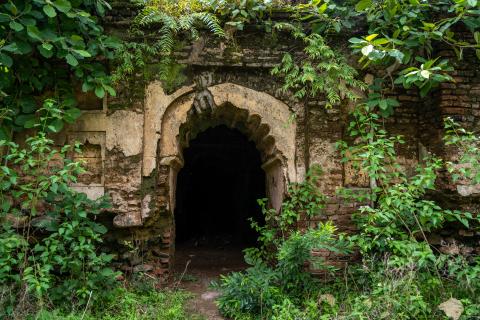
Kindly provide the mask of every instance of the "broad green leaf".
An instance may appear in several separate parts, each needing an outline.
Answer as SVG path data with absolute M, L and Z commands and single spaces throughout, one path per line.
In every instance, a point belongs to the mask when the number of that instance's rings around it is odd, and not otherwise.
M 360 12 L 363 11 L 368 8 L 372 5 L 372 0 L 362 0 L 358 2 L 355 7 L 356 11 Z
M 364 40 L 359 38 L 353 37 L 354 38 L 350 38 L 348 41 L 353 44 L 356 44 L 363 43 L 366 41 Z
M 87 51 L 86 50 L 74 49 L 73 51 L 83 57 L 91 57 L 91 54 Z
M 389 40 L 385 38 L 380 38 L 378 39 L 377 39 L 372 42 L 374 46 L 375 45 L 381 45 L 389 43 Z
M 32 18 L 24 17 L 20 17 L 19 19 L 22 24 L 26 26 L 31 26 L 36 25 L 36 20 Z
M 27 120 L 24 124 L 24 128 L 25 128 L 29 129 L 34 127 L 37 122 L 38 121 L 34 118 Z
M 74 67 L 78 65 L 78 60 L 71 54 L 67 54 L 66 57 L 67 63 Z
M 0 13 L 0 23 L 3 22 L 7 22 L 11 20 L 10 16 L 4 13 Z
M 0 140 L 8 140 L 10 139 L 9 128 L 5 127 L 6 126 L 1 126 L 0 129 Z
M 22 24 L 12 20 L 9 24 L 10 28 L 13 29 L 13 30 L 18 32 L 23 30 L 24 28 L 24 26 Z
M 27 113 L 32 113 L 36 108 L 36 103 L 33 97 L 31 96 L 23 96 L 19 101 L 19 105 L 21 106 L 22 112 Z
M 51 58 L 53 55 L 53 50 L 48 50 L 42 45 L 38 45 L 37 48 L 42 56 L 46 58 Z
M 94 88 L 92 84 L 91 86 L 91 84 L 87 82 L 83 82 L 82 87 L 82 91 L 85 92 L 92 90 Z
M 64 117 L 65 121 L 69 123 L 73 123 L 81 114 L 81 110 L 77 108 L 70 108 L 65 111 L 65 113 Z
M 13 63 L 13 61 L 11 57 L 10 56 L 3 53 L 0 53 L 0 65 L 5 65 L 3 66 L 11 67 Z
M 35 116 L 32 114 L 21 114 L 15 117 L 15 124 L 19 126 L 24 127 L 26 123 L 32 121 L 30 120 L 35 120 Z
M 52 121 L 48 127 L 51 131 L 57 133 L 61 131 L 64 125 L 63 121 L 60 119 L 56 119 Z
M 105 91 L 103 87 L 101 86 L 99 86 L 95 88 L 95 93 L 98 98 L 103 98 L 105 95 Z
M 33 25 L 29 25 L 31 26 L 27 26 L 27 34 L 33 39 L 37 41 L 43 41 L 43 39 L 41 35 L 41 33 L 37 27 Z
M 54 46 L 50 43 L 45 42 L 45 43 L 42 44 L 42 46 L 45 50 L 49 50 L 50 51 L 53 47 Z
M 4 51 L 10 52 L 13 53 L 19 53 L 18 47 L 17 47 L 16 43 L 13 43 L 6 45 L 0 48 Z
M 55 7 L 55 8 L 64 13 L 66 13 L 71 10 L 71 5 L 70 1 L 66 0 L 55 0 L 53 3 L 53 4 Z
M 50 5 L 45 5 L 44 7 L 43 5 L 43 10 L 48 17 L 52 18 L 56 16 L 57 15 L 54 7 Z
M 322 14 L 325 12 L 328 7 L 328 5 L 329 4 L 325 3 L 321 5 L 318 10 L 319 13 Z
M 105 88 L 110 96 L 114 96 L 112 97 L 116 96 L 116 92 L 114 88 L 110 86 L 106 85 L 105 84 Z
M 385 110 L 387 110 L 389 106 L 388 105 L 387 101 L 385 100 L 380 100 L 379 105 L 380 109 Z

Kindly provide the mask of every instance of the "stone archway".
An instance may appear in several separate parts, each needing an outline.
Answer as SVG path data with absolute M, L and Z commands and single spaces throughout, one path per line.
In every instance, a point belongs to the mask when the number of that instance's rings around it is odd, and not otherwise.
M 239 130 L 255 144 L 261 155 L 263 169 L 266 176 L 266 193 L 272 207 L 279 210 L 288 183 L 298 181 L 295 163 L 295 151 L 296 124 L 287 105 L 270 95 L 235 84 L 227 83 L 212 86 L 196 93 L 192 87 L 185 87 L 170 95 L 165 94 L 159 83 L 154 82 L 147 89 L 144 134 L 143 157 L 143 171 L 144 180 L 153 180 L 151 189 L 144 192 L 142 204 L 142 222 L 144 227 L 152 227 L 165 235 L 160 242 L 169 257 L 173 255 L 174 228 L 173 215 L 175 207 L 176 184 L 178 172 L 184 164 L 183 149 L 188 146 L 189 141 L 202 131 L 210 127 L 222 125 Z

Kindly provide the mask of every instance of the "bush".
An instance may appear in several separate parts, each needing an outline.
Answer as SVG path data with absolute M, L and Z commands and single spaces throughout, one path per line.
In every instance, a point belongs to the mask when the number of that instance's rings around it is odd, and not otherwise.
M 113 256 L 98 252 L 106 228 L 95 221 L 98 214 L 109 207 L 109 201 L 104 198 L 94 201 L 87 198 L 85 194 L 78 193 L 71 189 L 70 185 L 83 170 L 80 163 L 69 161 L 67 155 L 72 152 L 79 152 L 79 145 L 57 148 L 47 134 L 53 131 L 48 124 L 62 116 L 62 109 L 54 100 L 46 100 L 43 106 L 38 112 L 38 123 L 34 125 L 36 132 L 25 140 L 24 147 L 10 141 L 0 140 L 0 147 L 5 148 L 0 169 L 0 219 L 1 223 L 0 240 L 0 287 L 3 293 L 0 297 L 0 317 L 20 314 L 51 305 L 81 306 L 104 296 L 114 284 L 116 275 L 108 265 Z
M 248 316 L 260 315 L 260 317 L 275 305 L 280 303 L 283 299 L 283 295 L 278 285 L 280 274 L 263 263 L 258 263 L 242 272 L 233 272 L 226 276 L 221 276 L 219 287 L 222 293 L 216 303 L 224 316 L 236 318 L 247 315 Z
M 346 254 L 348 246 L 342 235 L 335 235 L 336 229 L 331 222 L 319 223 L 317 227 L 301 231 L 295 230 L 297 222 L 304 216 L 312 217 L 321 213 L 324 206 L 325 197 L 316 189 L 316 183 L 322 170 L 315 166 L 307 175 L 307 179 L 302 183 L 289 185 L 289 196 L 282 205 L 282 210 L 280 214 L 266 207 L 265 203 L 261 202 L 267 225 L 261 227 L 253 221 L 252 225 L 259 233 L 260 248 L 247 249 L 245 257 L 247 262 L 253 266 L 242 272 L 236 272 L 222 277 L 218 286 L 222 293 L 217 302 L 221 312 L 225 315 L 237 319 L 269 319 L 275 315 L 279 319 L 289 318 L 279 307 L 286 304 L 297 303 L 303 303 L 305 298 L 318 292 L 319 282 L 307 269 L 306 263 L 310 262 L 318 269 L 323 269 L 328 272 L 334 272 L 336 269 L 326 265 L 321 258 L 313 259 L 310 252 L 314 249 L 322 249 L 337 253 Z

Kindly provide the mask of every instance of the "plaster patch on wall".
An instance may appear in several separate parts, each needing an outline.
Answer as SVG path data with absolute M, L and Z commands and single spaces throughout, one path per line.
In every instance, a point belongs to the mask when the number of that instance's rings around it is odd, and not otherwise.
M 465 197 L 475 195 L 480 195 L 480 184 L 475 184 L 477 185 L 457 185 L 457 191 L 461 196 Z
M 322 169 L 323 173 L 322 177 L 320 178 L 319 187 L 321 191 L 326 193 L 328 189 L 329 190 L 333 190 L 337 187 L 341 187 L 342 181 L 341 176 L 339 180 L 334 178 L 337 174 L 336 172 L 342 170 L 341 165 L 338 160 L 337 151 L 335 147 L 335 143 L 326 140 L 318 139 L 313 139 L 309 149 L 311 164 L 315 164 L 319 165 Z M 333 183 L 337 186 L 332 186 Z
M 142 200 L 142 219 L 145 219 L 149 217 L 151 212 L 150 205 L 152 197 L 150 194 L 147 194 Z
M 109 151 L 116 147 L 127 157 L 140 154 L 142 151 L 143 125 L 144 116 L 135 112 L 124 110 L 118 110 L 107 117 L 108 121 L 106 140 L 106 146 Z
M 105 195 L 105 188 L 102 186 L 72 186 L 72 189 L 76 191 L 81 193 L 85 193 L 89 199 L 94 200 L 96 200 Z
M 78 119 L 76 123 L 70 126 L 67 130 L 75 132 L 83 132 L 96 131 L 105 132 L 106 140 L 106 148 L 109 152 L 115 147 L 127 157 L 140 154 L 142 151 L 142 145 L 144 121 L 144 116 L 133 111 L 125 110 L 119 110 L 109 115 L 104 112 L 86 112 Z
M 162 88 L 161 82 L 155 81 L 146 87 L 145 103 L 144 126 L 143 167 L 143 176 L 150 176 L 156 165 L 157 151 L 157 147 L 160 136 L 163 116 L 166 110 L 172 103 L 174 101 L 180 97 L 193 91 L 193 86 L 184 86 L 170 95 L 167 95 Z

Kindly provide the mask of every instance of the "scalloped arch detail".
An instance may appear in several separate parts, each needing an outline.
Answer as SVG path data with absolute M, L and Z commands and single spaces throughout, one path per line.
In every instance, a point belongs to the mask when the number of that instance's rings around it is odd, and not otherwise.
M 182 163 L 182 150 L 185 145 L 184 138 L 180 133 L 182 127 L 188 126 L 192 129 L 201 130 L 202 122 L 205 128 L 219 124 L 225 124 L 233 128 L 237 128 L 244 132 L 248 138 L 254 141 L 261 152 L 264 163 L 275 159 L 280 160 L 283 164 L 286 181 L 297 181 L 295 166 L 295 151 L 296 123 L 292 119 L 292 113 L 286 104 L 268 94 L 261 92 L 232 83 L 225 83 L 207 87 L 214 100 L 214 109 L 206 116 L 196 118 L 195 124 L 189 125 L 192 106 L 194 102 L 195 93 L 192 87 L 183 87 L 171 95 L 166 95 L 163 91 L 160 84 L 155 82 L 147 88 L 145 121 L 143 167 L 143 176 L 149 176 L 158 163 L 166 164 L 173 160 Z

